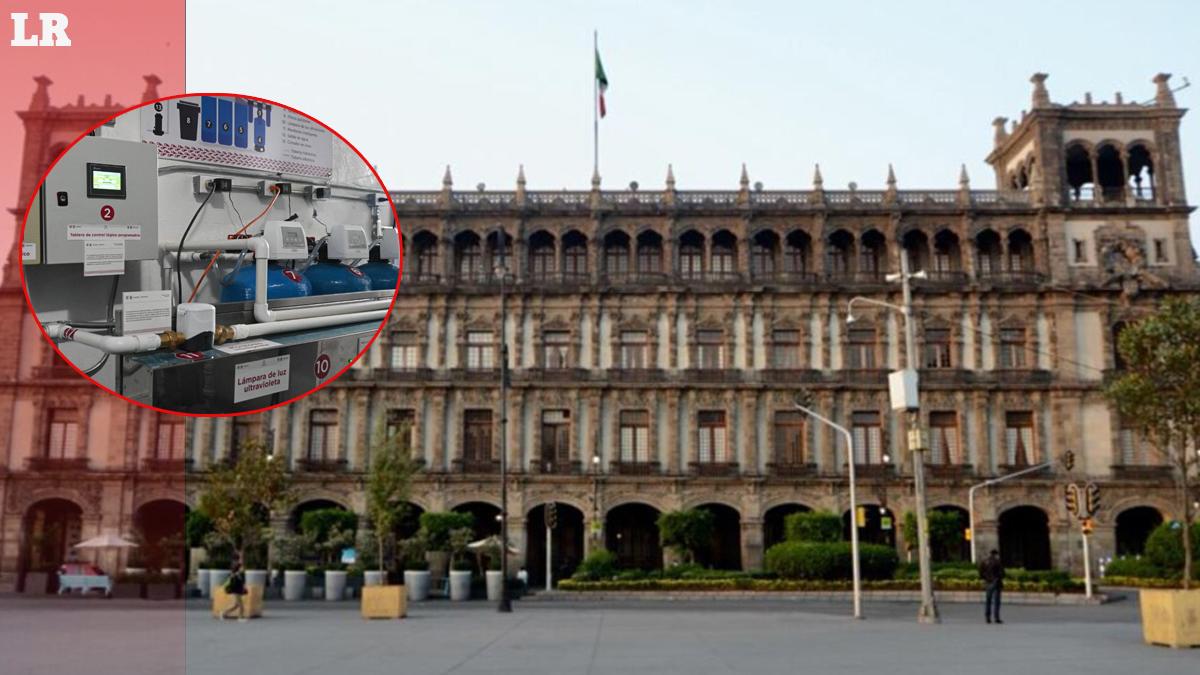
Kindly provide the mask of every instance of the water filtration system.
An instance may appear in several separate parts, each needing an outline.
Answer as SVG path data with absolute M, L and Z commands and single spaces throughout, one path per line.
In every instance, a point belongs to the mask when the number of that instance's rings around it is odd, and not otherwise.
M 293 398 L 327 381 L 361 353 L 383 321 L 394 293 L 400 240 L 382 190 L 340 177 L 363 174 L 361 159 L 327 132 L 306 139 L 307 145 L 330 142 L 328 175 L 317 178 L 256 170 L 231 155 L 222 165 L 166 155 L 155 139 L 162 133 L 164 143 L 212 143 L 228 132 L 231 146 L 251 155 L 286 143 L 269 130 L 291 122 L 278 111 L 270 128 L 271 109 L 253 100 L 198 97 L 147 111 L 140 122 L 136 110 L 76 144 L 58 161 L 36 196 L 23 235 L 24 272 L 31 301 L 44 330 L 71 362 L 101 384 L 136 401 L 179 412 L 224 413 L 254 410 Z

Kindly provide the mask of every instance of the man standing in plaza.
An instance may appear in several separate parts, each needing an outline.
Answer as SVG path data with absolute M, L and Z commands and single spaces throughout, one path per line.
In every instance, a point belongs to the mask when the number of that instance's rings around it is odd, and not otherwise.
M 992 623 L 994 618 L 995 623 L 1000 624 L 1004 623 L 1000 617 L 1000 611 L 1003 582 L 1005 572 L 998 550 L 993 549 L 988 558 L 981 563 L 979 569 L 980 576 L 985 584 L 985 617 L 988 624 Z

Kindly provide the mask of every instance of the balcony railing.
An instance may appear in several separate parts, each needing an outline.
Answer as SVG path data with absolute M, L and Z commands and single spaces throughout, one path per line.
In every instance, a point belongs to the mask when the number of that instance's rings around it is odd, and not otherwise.
M 949 464 L 927 463 L 925 466 L 927 474 L 932 478 L 936 479 L 951 480 L 963 479 L 974 475 L 974 467 L 970 464 Z
M 30 471 L 78 471 L 87 470 L 89 466 L 89 459 L 85 457 L 79 458 L 60 458 L 38 457 L 32 457 L 27 460 L 27 466 Z
M 780 271 L 770 272 L 759 271 L 751 273 L 751 281 L 755 283 L 770 284 L 805 286 L 819 285 L 821 279 L 818 274 L 810 272 L 786 271 Z
M 463 458 L 457 458 L 452 461 L 452 466 L 453 470 L 460 473 L 473 474 L 494 474 L 499 473 L 500 465 L 499 459 Z
M 192 467 L 193 460 L 189 458 L 164 458 L 150 457 L 143 460 L 142 467 L 143 471 L 157 473 L 180 473 Z
M 534 462 L 531 466 L 533 472 L 545 475 L 577 475 L 581 473 L 581 462 L 577 460 L 570 460 L 558 461 L 552 460 L 546 461 Z
M 348 467 L 348 461 L 344 459 L 302 458 L 297 460 L 297 465 L 301 471 L 309 473 L 340 473 L 346 471 Z
M 1019 285 L 1036 285 L 1042 283 L 1045 278 L 1042 273 L 1031 270 L 995 270 L 993 271 L 977 271 L 976 276 L 980 282 L 1006 286 Z
M 878 479 L 891 478 L 896 475 L 896 469 L 894 465 L 890 464 L 875 463 L 867 464 L 855 463 L 855 470 L 856 478 L 865 479 Z
M 739 471 L 739 464 L 736 462 L 726 462 L 700 461 L 700 462 L 690 462 L 691 473 L 696 476 L 705 477 L 734 477 L 738 475 Z
M 632 461 L 619 461 L 615 460 L 610 463 L 610 473 L 617 475 L 634 476 L 658 475 L 661 471 L 659 462 L 655 461 L 636 462 Z
M 860 271 L 856 272 L 842 271 L 827 271 L 825 274 L 825 282 L 833 284 L 881 284 L 885 283 L 885 272 L 868 272 Z
M 790 478 L 809 477 L 817 475 L 817 465 L 813 463 L 771 462 L 766 465 L 768 473 L 773 476 Z
M 1174 470 L 1171 465 L 1112 465 L 1111 469 L 1114 478 L 1124 480 L 1141 480 L 1159 482 L 1165 482 L 1171 480 Z

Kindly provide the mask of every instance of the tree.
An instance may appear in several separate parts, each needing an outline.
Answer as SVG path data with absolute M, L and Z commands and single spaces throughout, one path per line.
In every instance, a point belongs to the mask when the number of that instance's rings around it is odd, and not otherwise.
M 703 547 L 711 544 L 714 532 L 715 520 L 712 512 L 705 509 L 689 509 L 662 513 L 657 520 L 657 525 L 663 545 L 673 548 L 688 563 L 695 562 L 695 553 Z
M 208 475 L 205 489 L 199 500 L 198 510 L 211 520 L 214 537 L 237 551 L 243 561 L 247 548 L 269 541 L 269 523 L 265 522 L 271 512 L 286 508 L 290 497 L 290 484 L 284 463 L 270 455 L 259 441 L 249 440 L 240 449 L 236 463 L 216 466 Z
M 1185 590 L 1190 588 L 1194 553 L 1189 533 L 1193 519 L 1193 491 L 1199 481 L 1194 470 L 1200 463 L 1200 360 L 1200 299 L 1169 299 L 1161 307 L 1158 313 L 1128 326 L 1120 333 L 1118 349 L 1125 368 L 1105 390 L 1122 419 L 1133 425 L 1172 468 L 1176 484 L 1176 497 L 1183 526 L 1179 528 L 1183 549 L 1183 582 Z
M 366 501 L 367 513 L 372 525 L 378 556 L 378 568 L 381 573 L 385 567 L 385 549 L 390 539 L 394 538 L 395 529 L 407 514 L 412 478 L 416 468 L 407 449 L 402 441 L 408 437 L 408 429 L 403 426 L 397 433 L 388 434 L 380 427 L 375 432 L 371 448 L 371 461 L 366 483 Z

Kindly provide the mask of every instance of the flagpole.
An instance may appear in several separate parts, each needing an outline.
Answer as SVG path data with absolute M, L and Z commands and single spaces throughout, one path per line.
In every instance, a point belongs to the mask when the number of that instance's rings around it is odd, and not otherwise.
M 596 60 L 598 57 L 598 31 L 594 29 L 594 46 L 592 63 L 593 83 L 593 119 L 594 171 L 593 176 L 598 176 L 598 112 L 599 100 L 598 79 L 596 71 Z

